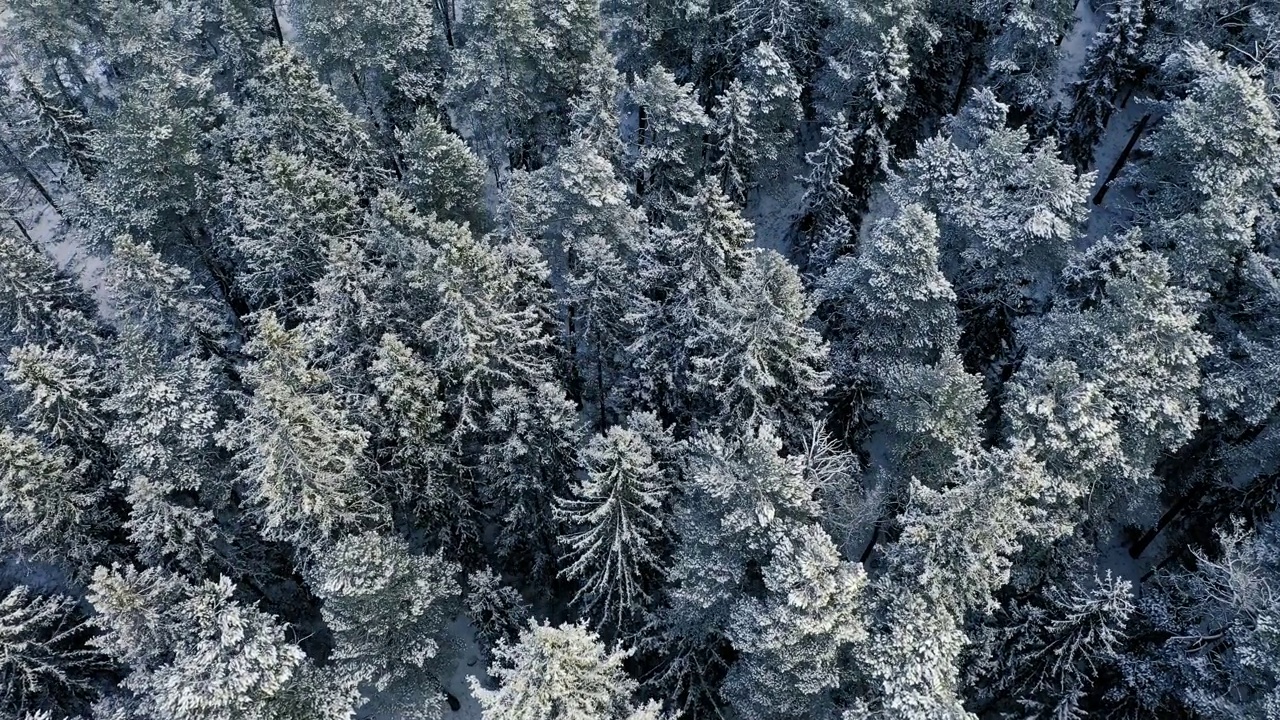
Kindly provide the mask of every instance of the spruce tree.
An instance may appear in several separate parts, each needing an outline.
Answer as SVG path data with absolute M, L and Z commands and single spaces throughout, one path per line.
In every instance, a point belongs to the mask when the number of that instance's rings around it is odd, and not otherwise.
M 234 718 L 271 718 L 271 705 L 284 696 L 291 681 L 302 672 L 307 656 L 287 638 L 285 626 L 274 617 L 234 599 L 234 589 L 229 579 L 193 584 L 155 568 L 143 571 L 117 565 L 96 570 L 89 598 L 97 613 L 94 623 L 104 632 L 93 641 L 107 655 L 132 668 L 123 685 L 137 695 L 139 717 L 178 720 L 230 720 Z
M 16 585 L 0 599 L 0 701 L 11 713 L 74 712 L 92 692 L 94 674 L 102 669 L 106 659 L 84 644 L 89 630 L 74 598 L 62 595 L 39 595 L 26 585 Z
M 582 464 L 586 470 L 586 478 L 572 487 L 572 496 L 557 500 L 557 512 L 569 530 L 559 539 L 568 552 L 560 574 L 581 582 L 576 598 L 597 615 L 618 626 L 643 611 L 650 600 L 656 579 L 662 577 L 659 552 L 669 531 L 668 496 L 671 491 L 645 436 L 631 429 L 616 426 L 592 438 L 582 452 Z
M 725 680 L 724 693 L 743 718 L 775 718 L 829 714 L 834 705 L 830 693 L 840 686 L 839 669 L 842 654 L 851 644 L 865 640 L 862 599 L 866 578 L 860 566 L 841 560 L 833 542 L 820 527 L 808 526 L 778 541 L 762 574 L 767 593 L 763 600 L 747 597 L 735 609 L 730 634 L 734 647 L 743 655 Z
M 300 549 L 309 550 L 341 531 L 359 528 L 363 523 L 378 522 L 382 509 L 378 498 L 374 498 L 366 472 L 368 432 L 358 426 L 326 387 L 328 377 L 308 364 L 306 343 L 296 330 L 287 330 L 273 313 L 258 316 L 255 333 L 245 351 L 257 359 L 243 371 L 252 393 L 246 402 L 244 419 L 229 425 L 220 435 L 222 442 L 236 453 L 240 481 L 258 507 L 264 537 L 292 542 Z
M 530 620 L 528 628 L 522 631 L 518 643 L 513 645 L 501 644 L 495 651 L 496 666 L 491 670 L 500 684 L 496 690 L 485 689 L 475 677 L 469 678 L 473 693 L 481 705 L 485 720 L 628 720 L 644 716 L 632 707 L 630 697 L 636 686 L 636 682 L 627 676 L 621 664 L 630 653 L 620 650 L 608 651 L 594 634 L 581 625 L 566 624 L 556 627 Z
M 328 661 L 340 665 L 353 680 L 368 682 L 379 691 L 385 691 L 395 682 L 409 678 L 418 684 L 428 679 L 420 676 L 448 658 L 448 648 L 442 646 L 445 627 L 457 611 L 460 591 L 456 578 L 460 568 L 439 556 L 412 555 L 407 543 L 396 538 L 369 532 L 346 537 L 320 554 L 309 572 L 308 582 L 322 603 L 323 618 L 334 640 L 334 650 Z
M 1104 132 L 1121 94 L 1131 90 L 1141 74 L 1141 45 L 1145 32 L 1144 15 L 1145 9 L 1141 0 L 1118 0 L 1111 11 L 1106 24 L 1094 37 L 1080 72 L 1081 79 L 1073 85 L 1073 102 L 1065 121 L 1064 153 L 1078 168 L 1086 169 L 1093 164 L 1094 149 Z

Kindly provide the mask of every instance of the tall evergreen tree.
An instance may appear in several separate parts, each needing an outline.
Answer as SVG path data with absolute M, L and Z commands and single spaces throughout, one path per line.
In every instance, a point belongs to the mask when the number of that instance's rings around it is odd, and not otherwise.
M 521 632 L 519 642 L 513 645 L 500 645 L 495 653 L 497 663 L 492 672 L 497 676 L 499 687 L 495 690 L 486 690 L 475 677 L 469 678 L 473 693 L 480 702 L 485 720 L 507 719 L 518 720 L 638 720 L 656 715 L 651 708 L 633 709 L 630 697 L 637 684 L 625 674 L 622 663 L 629 653 L 621 650 L 608 651 L 595 635 L 581 625 L 564 624 L 558 627 L 531 621 L 528 628 Z
M 434 213 L 441 219 L 480 224 L 484 189 L 484 166 L 460 137 L 448 130 L 432 111 L 423 108 L 417 112 L 411 125 L 395 134 L 403 160 L 405 193 L 421 214 Z
M 800 98 L 801 89 L 793 70 L 770 43 L 762 42 L 745 56 L 739 74 L 717 100 L 713 126 L 718 138 L 716 166 L 720 174 L 722 186 L 729 195 L 739 200 L 745 199 L 747 192 L 763 181 L 773 179 L 779 167 L 785 167 L 790 163 L 785 154 L 801 116 Z
M 3 506 L 3 519 L 6 530 L 5 544 L 7 549 L 33 560 L 66 564 L 79 573 L 89 570 L 104 550 L 104 538 L 110 534 L 110 517 L 102 508 L 103 489 L 90 474 L 87 461 L 77 460 L 67 448 L 60 446 L 47 447 L 33 437 L 6 429 L 0 432 L 0 502 Z
M 661 217 L 676 210 L 681 196 L 691 193 L 706 163 L 704 139 L 711 127 L 711 120 L 699 103 L 693 88 L 687 84 L 678 84 L 673 73 L 656 64 L 627 89 L 638 114 L 635 145 L 627 155 L 626 162 L 636 188 L 651 216 Z
M 764 600 L 747 597 L 735 609 L 730 636 L 735 648 L 744 655 L 726 678 L 724 692 L 743 718 L 773 718 L 828 715 L 834 707 L 830 693 L 839 686 L 840 656 L 851 644 L 865 640 L 865 628 L 861 613 L 865 576 L 860 566 L 841 560 L 832 540 L 816 525 L 800 529 L 793 537 L 784 537 L 775 545 L 763 578 L 767 593 Z
M 1144 6 L 1140 0 L 1118 0 L 1109 14 L 1106 25 L 1095 35 L 1080 71 L 1080 80 L 1073 85 L 1073 98 L 1064 133 L 1064 153 L 1079 169 L 1086 169 L 1093 164 L 1094 149 L 1104 132 L 1121 93 L 1132 90 L 1143 69 L 1141 65 L 1141 44 L 1145 33 Z
M 603 44 L 599 3 L 594 0 L 566 6 L 545 0 L 520 0 L 516 2 L 480 2 L 470 9 L 458 30 L 459 44 L 447 83 L 449 103 L 483 134 L 476 138 L 495 171 L 501 168 L 535 169 L 543 164 L 553 148 L 569 133 L 573 100 L 594 90 L 590 86 Z
M 661 570 L 659 552 L 669 530 L 667 497 L 671 491 L 645 436 L 634 430 L 616 426 L 592 438 L 581 453 L 587 477 L 572 487 L 572 496 L 558 500 L 557 511 L 570 530 L 560 538 L 566 549 L 568 563 L 559 573 L 581 581 L 577 599 L 607 621 L 619 627 L 646 608 Z
M 338 532 L 381 520 L 382 509 L 378 498 L 373 496 L 366 473 L 368 433 L 357 425 L 327 388 L 326 374 L 308 365 L 306 345 L 297 330 L 287 330 L 273 313 L 258 316 L 255 334 L 245 351 L 257 359 L 243 371 L 252 393 L 246 402 L 244 419 L 228 426 L 221 434 L 222 442 L 236 452 L 240 481 L 258 506 L 265 537 L 292 542 L 301 550 L 310 550 Z
M 1275 202 L 1275 191 L 1270 181 L 1279 165 L 1277 113 L 1261 81 L 1244 70 L 1226 64 L 1215 52 L 1196 44 L 1170 60 L 1169 72 L 1183 71 L 1190 75 L 1186 97 L 1172 102 L 1167 116 L 1140 146 L 1151 155 L 1130 170 L 1126 178 L 1139 192 L 1138 220 L 1147 224 L 1147 241 L 1167 254 L 1180 283 L 1215 294 L 1225 288 L 1243 256 L 1261 243 L 1257 228 L 1267 224 Z
M 9 590 L 0 601 L 0 700 L 11 713 L 73 712 L 92 694 L 94 673 L 102 669 L 105 658 L 84 645 L 89 630 L 75 600 L 68 596 L 35 594 L 29 586 L 19 585 Z
M 448 658 L 447 649 L 442 646 L 445 627 L 457 610 L 460 589 L 455 578 L 460 568 L 436 556 L 412 555 L 405 541 L 371 532 L 346 537 L 320 554 L 309 572 L 308 582 L 323 604 L 323 618 L 334 639 L 334 650 L 328 661 L 341 665 L 354 682 L 369 682 L 377 691 L 386 691 L 393 683 L 410 677 L 417 685 L 428 679 L 421 676 Z
M 683 494 L 676 506 L 673 526 L 677 540 L 667 579 L 666 603 L 656 616 L 660 652 L 665 656 L 665 670 L 656 680 L 679 707 L 689 712 L 709 711 L 722 702 L 717 689 L 733 659 L 731 642 L 735 604 L 752 584 L 752 568 L 766 565 L 777 542 L 813 524 L 820 512 L 815 488 L 804 474 L 798 458 L 780 456 L 781 440 L 766 426 L 753 433 L 748 431 L 726 438 L 705 434 L 690 442 Z
M 94 641 L 106 654 L 132 668 L 123 685 L 137 695 L 139 717 L 178 720 L 222 720 L 275 717 L 272 705 L 288 697 L 286 689 L 303 671 L 306 655 L 287 639 L 285 626 L 272 616 L 233 599 L 234 588 L 227 578 L 195 585 L 157 569 L 142 570 L 117 566 L 97 569 L 89 598 L 97 612 L 94 623 L 104 631 Z
M 1012 406 L 1012 418 L 1036 444 L 1052 450 L 1053 436 L 1063 424 L 1076 444 L 1092 447 L 1087 464 L 1073 465 L 1064 457 L 1045 452 L 1046 463 L 1064 463 L 1066 473 L 1079 473 L 1103 465 L 1083 479 L 1083 486 L 1121 498 L 1141 498 L 1157 491 L 1149 476 L 1156 461 L 1191 438 L 1199 423 L 1200 361 L 1211 351 L 1207 336 L 1197 330 L 1196 296 L 1173 285 L 1169 265 L 1158 255 L 1141 249 L 1133 235 L 1119 241 L 1102 241 L 1068 270 L 1067 277 L 1077 279 L 1074 302 L 1064 302 L 1027 329 L 1026 341 L 1034 357 L 1067 360 L 1064 392 L 1093 394 L 1081 407 L 1064 406 L 1066 417 L 1046 421 L 1048 396 Z M 1114 432 L 1114 436 L 1083 438 L 1099 431 Z M 1027 376 L 1033 377 L 1039 366 L 1027 363 Z M 1021 371 L 1014 383 L 1023 384 Z

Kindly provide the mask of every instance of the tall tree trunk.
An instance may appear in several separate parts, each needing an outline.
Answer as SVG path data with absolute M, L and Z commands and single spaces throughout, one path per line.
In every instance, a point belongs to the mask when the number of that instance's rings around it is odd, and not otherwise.
M 62 210 L 54 200 L 51 194 L 44 184 L 30 169 L 26 163 L 5 140 L 0 139 L 0 147 L 11 159 L 15 167 L 30 184 L 60 216 L 65 216 Z
M 272 29 L 279 46 L 283 47 L 284 43 L 284 38 L 276 4 L 274 0 L 269 0 L 268 4 L 271 12 Z
M 15 213 L 8 213 L 11 220 L 17 227 L 27 241 L 34 246 L 38 247 L 38 243 L 33 239 L 25 225 Z
M 453 49 L 455 45 L 452 28 L 452 9 L 448 0 L 436 0 L 436 6 L 440 14 L 443 26 L 445 31 L 446 41 L 449 48 Z
M 1130 138 L 1118 159 L 1108 174 L 1106 179 L 1092 201 L 1094 205 L 1101 205 L 1112 183 L 1118 176 L 1127 162 L 1129 156 L 1149 122 L 1151 114 L 1149 113 L 1142 117 L 1136 125 Z

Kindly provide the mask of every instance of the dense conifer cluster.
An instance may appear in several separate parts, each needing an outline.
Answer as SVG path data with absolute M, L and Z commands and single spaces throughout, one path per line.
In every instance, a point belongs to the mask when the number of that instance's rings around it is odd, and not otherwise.
M 1280 720 L 1280 6 L 1220 0 L 565 0 L 6 0 L 0 8 L 0 720 L 675 720 L 981 720 L 1048 719 Z

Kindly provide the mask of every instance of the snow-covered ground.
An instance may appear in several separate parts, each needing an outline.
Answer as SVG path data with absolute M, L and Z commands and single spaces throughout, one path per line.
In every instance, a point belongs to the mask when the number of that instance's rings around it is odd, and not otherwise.
M 1089 216 L 1085 233 L 1079 241 L 1083 244 L 1092 243 L 1106 235 L 1114 235 L 1125 228 L 1134 198 L 1132 191 L 1119 184 L 1118 180 L 1112 183 L 1102 203 L 1098 205 L 1092 204 L 1092 200 L 1104 183 L 1108 174 L 1120 157 L 1136 126 L 1143 116 L 1153 109 L 1139 99 L 1133 98 L 1110 118 L 1103 136 L 1095 149 L 1093 169 L 1096 174 L 1090 197 Z
M 93 297 L 104 319 L 109 317 L 109 293 L 105 283 L 106 257 L 88 251 L 74 233 L 67 232 L 65 226 L 53 211 L 49 210 L 41 214 L 40 221 L 35 227 L 30 228 L 33 239 L 42 244 L 63 271 L 79 279 L 81 287 Z
M 466 617 L 459 615 L 448 628 L 450 636 L 458 642 L 461 649 L 458 661 L 453 673 L 445 682 L 445 690 L 460 702 L 460 708 L 455 711 L 446 707 L 442 715 L 442 720 L 481 720 L 481 709 L 475 698 L 471 695 L 468 677 L 475 676 L 487 685 L 492 683 L 486 673 L 486 667 L 479 644 L 476 638 L 475 629 Z
M 774 250 L 784 257 L 791 258 L 790 235 L 803 213 L 803 200 L 804 190 L 800 182 L 789 174 L 773 182 L 764 184 L 750 195 L 743 214 L 752 223 L 755 233 L 755 246 Z
M 1059 102 L 1065 104 L 1070 103 L 1069 90 L 1071 84 L 1077 81 L 1089 47 L 1100 26 L 1106 22 L 1106 18 L 1094 13 L 1088 0 L 1077 0 L 1075 11 L 1076 21 L 1071 31 L 1063 40 L 1060 46 L 1061 55 L 1059 65 L 1059 70 L 1054 87 L 1054 93 Z

